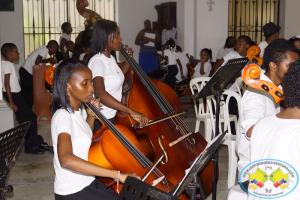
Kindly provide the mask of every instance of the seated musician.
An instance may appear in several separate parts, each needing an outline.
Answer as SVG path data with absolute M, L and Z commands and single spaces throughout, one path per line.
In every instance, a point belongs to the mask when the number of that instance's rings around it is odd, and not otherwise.
M 209 77 L 210 72 L 212 68 L 210 61 L 212 54 L 212 53 L 211 49 L 205 48 L 200 51 L 200 55 L 201 61 L 197 64 L 193 70 L 193 78 L 200 77 Z M 178 88 L 175 90 L 178 96 L 179 97 L 180 97 L 183 91 L 183 90 L 179 87 L 188 84 L 189 84 L 190 80 L 191 79 L 184 79 L 184 80 L 178 83 Z
M 285 110 L 277 114 L 273 114 L 262 119 L 256 123 L 252 131 L 253 132 L 247 132 L 247 136 L 251 138 L 250 142 L 251 158 L 251 163 L 263 159 L 276 159 L 291 165 L 296 171 L 300 169 L 300 164 L 299 160 L 300 156 L 300 150 L 299 146 L 300 140 L 300 89 L 299 91 L 300 83 L 300 59 L 297 59 L 295 62 L 290 64 L 289 67 L 282 80 L 282 85 L 284 96 L 283 102 Z M 300 186 L 299 185 L 291 192 L 279 199 L 283 200 L 298 199 L 300 196 Z M 247 200 L 254 200 L 259 198 L 249 195 Z M 284 65 L 288 68 L 287 63 Z M 265 54 L 267 53 L 267 48 Z
M 112 200 L 117 199 L 116 193 L 110 188 L 106 189 L 104 183 L 94 176 L 114 179 L 123 183 L 128 176 L 139 177 L 133 173 L 120 173 L 120 171 L 113 170 L 101 167 L 92 163 L 88 162 L 88 154 L 92 140 L 92 132 L 94 124 L 94 120 L 95 116 L 91 110 L 87 109 L 87 116 L 86 120 L 82 117 L 80 107 L 81 102 L 85 103 L 92 102 L 95 106 L 99 108 L 99 99 L 92 99 L 93 95 L 92 74 L 90 69 L 82 62 L 71 58 L 63 61 L 55 68 L 54 79 L 53 105 L 52 109 L 53 117 L 51 123 L 51 132 L 54 149 L 54 158 L 55 180 L 54 185 L 55 199 L 60 200 L 79 199 L 77 200 L 96 199 Z
M 236 138 L 236 150 L 239 157 L 238 166 L 238 171 L 241 172 L 243 168 L 249 164 L 250 160 L 249 139 L 246 135 L 251 135 L 252 130 L 254 125 L 262 118 L 266 116 L 274 114 L 279 113 L 280 109 L 280 105 L 275 103 L 275 102 L 271 95 L 263 91 L 251 88 L 248 87 L 245 92 L 242 98 L 241 104 L 240 129 L 239 133 Z M 285 39 L 279 39 L 272 42 L 265 50 L 262 67 L 266 68 L 266 72 L 261 74 L 259 79 L 273 83 L 278 87 L 281 83 L 282 79 L 288 68 L 290 63 L 295 61 L 298 58 L 297 49 L 293 46 Z M 244 188 L 248 188 L 247 186 L 248 182 L 245 182 Z
M 93 29 L 93 35 L 96 36 L 92 38 L 90 53 L 90 59 L 88 63 L 88 66 L 91 70 L 93 74 L 93 82 L 95 90 L 95 97 L 100 98 L 103 105 L 101 110 L 102 114 L 108 119 L 113 122 L 116 114 L 117 110 L 122 111 L 129 114 L 133 119 L 140 123 L 142 127 L 148 124 L 148 118 L 143 114 L 129 108 L 125 105 L 120 102 L 122 97 L 122 87 L 124 80 L 124 74 L 130 69 L 130 65 L 125 61 L 119 68 L 115 59 L 111 54 L 112 51 L 120 51 L 122 38 L 121 37 L 119 28 L 115 22 L 108 20 L 103 19 L 96 22 Z M 97 119 L 94 132 L 99 129 L 101 125 Z M 132 58 L 133 53 L 131 48 L 126 48 Z

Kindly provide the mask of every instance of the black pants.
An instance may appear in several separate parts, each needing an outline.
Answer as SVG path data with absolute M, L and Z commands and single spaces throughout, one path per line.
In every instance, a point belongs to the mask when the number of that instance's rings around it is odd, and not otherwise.
M 112 188 L 108 188 L 107 190 L 103 182 L 98 179 L 95 179 L 91 184 L 80 191 L 73 194 L 67 195 L 61 195 L 55 194 L 55 200 L 100 200 L 116 200 L 118 196 L 116 194 Z
M 177 81 L 176 76 L 178 72 L 178 70 L 177 65 L 169 65 L 168 68 L 168 73 L 165 79 L 164 78 L 164 82 L 170 86 L 172 88 L 174 88 L 175 82 Z
M 21 67 L 19 70 L 20 82 L 21 90 L 21 94 L 26 103 L 31 110 L 33 106 L 33 77 L 25 68 Z
M 16 118 L 19 123 L 20 124 L 26 122 L 26 121 L 30 121 L 30 126 L 26 134 L 25 139 L 25 148 L 29 148 L 40 144 L 44 141 L 42 137 L 43 136 L 38 135 L 37 130 L 37 117 L 33 111 L 28 106 L 25 102 L 20 93 L 11 93 L 14 104 L 17 105 L 18 109 L 16 113 L 15 111 Z M 9 103 L 9 100 L 6 92 L 3 92 L 3 96 Z
M 102 126 L 101 122 L 97 119 L 95 119 L 94 126 L 94 128 L 93 133 L 97 132 Z M 114 123 L 114 121 L 115 117 L 108 119 L 110 122 Z

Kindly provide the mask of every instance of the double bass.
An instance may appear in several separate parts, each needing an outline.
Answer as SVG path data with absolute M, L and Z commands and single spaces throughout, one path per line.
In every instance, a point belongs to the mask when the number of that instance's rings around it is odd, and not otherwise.
M 156 166 L 164 175 L 171 184 L 175 185 L 181 181 L 185 174 L 185 170 L 189 168 L 189 162 L 193 161 L 204 149 L 207 143 L 203 137 L 198 133 L 191 132 L 179 116 L 183 108 L 178 98 L 173 89 L 158 80 L 150 79 L 144 72 L 134 59 L 129 56 L 122 46 L 121 52 L 127 62 L 131 65 L 132 69 L 125 76 L 125 81 L 123 85 L 123 94 L 122 103 L 127 104 L 127 106 L 144 114 L 150 119 L 155 119 L 146 127 L 142 129 L 137 128 L 136 123 L 131 117 L 124 113 L 118 112 L 115 119 L 115 123 L 123 125 L 131 130 L 139 140 L 143 150 L 151 162 L 159 160 L 163 151 L 166 152 L 162 164 Z M 207 195 L 211 193 L 213 185 L 213 164 L 211 161 L 206 168 L 202 171 L 200 175 L 205 191 Z M 87 19 L 94 21 L 101 18 L 98 14 L 87 9 L 88 3 L 86 0 L 77 0 L 77 8 L 79 13 Z

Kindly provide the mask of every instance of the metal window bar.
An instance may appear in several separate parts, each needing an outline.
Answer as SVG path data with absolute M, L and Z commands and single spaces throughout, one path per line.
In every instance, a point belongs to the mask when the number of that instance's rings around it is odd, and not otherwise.
M 74 41 L 79 33 L 84 30 L 84 18 L 77 12 L 76 5 L 76 0 L 23 0 L 23 15 L 24 37 L 24 54 L 26 59 L 30 53 L 39 47 L 47 44 L 51 40 L 56 40 L 58 43 L 60 37 L 62 33 L 61 28 L 62 23 L 66 22 L 70 22 L 72 26 L 73 30 L 70 36 L 72 41 Z M 108 19 L 114 21 L 115 7 L 115 0 L 89 0 L 89 5 L 88 9 L 92 10 L 100 14 L 103 18 Z
M 228 36 L 233 36 L 237 38 L 241 35 L 247 35 L 254 41 L 258 44 L 264 39 L 263 32 L 263 27 L 266 23 L 270 22 L 274 22 L 275 24 L 279 24 L 279 17 L 278 15 L 280 0 L 229 0 L 228 32 Z

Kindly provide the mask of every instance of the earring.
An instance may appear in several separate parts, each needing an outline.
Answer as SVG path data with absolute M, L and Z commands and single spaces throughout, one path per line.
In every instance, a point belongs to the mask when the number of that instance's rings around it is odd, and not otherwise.
M 69 92 L 67 92 L 66 95 L 67 98 L 71 97 L 70 96 Z

